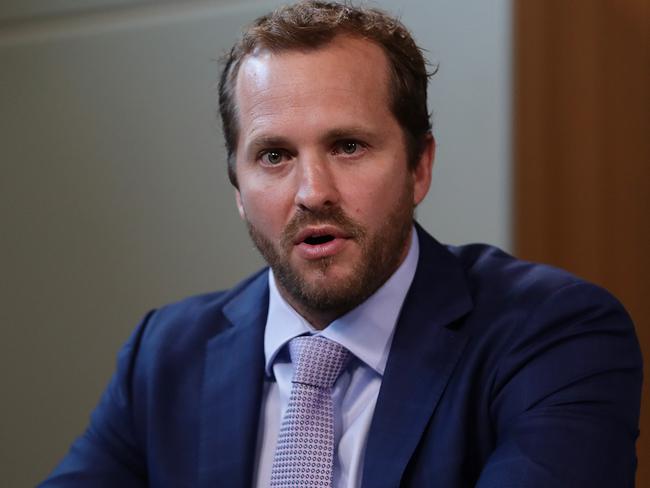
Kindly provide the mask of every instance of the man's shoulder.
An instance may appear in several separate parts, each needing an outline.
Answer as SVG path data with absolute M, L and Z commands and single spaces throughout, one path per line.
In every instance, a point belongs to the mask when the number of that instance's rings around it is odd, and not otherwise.
M 162 306 L 149 312 L 143 320 L 136 333 L 140 335 L 140 343 L 146 343 L 147 347 L 155 350 L 171 348 L 175 350 L 183 350 L 201 346 L 212 337 L 224 331 L 232 325 L 226 312 L 228 305 L 239 299 L 253 286 L 264 288 L 266 284 L 267 267 L 242 280 L 230 289 L 210 292 L 191 296 Z M 247 304 L 252 308 L 264 306 L 264 304 L 251 302 Z
M 483 318 L 488 318 L 506 328 L 513 327 L 520 332 L 524 329 L 532 331 L 538 326 L 543 329 L 551 323 L 562 321 L 574 324 L 592 317 L 609 315 L 618 317 L 618 322 L 627 327 L 632 324 L 622 304 L 606 289 L 562 269 L 550 265 L 531 262 L 517 258 L 496 247 L 484 244 L 470 244 L 461 246 L 446 246 L 447 250 L 455 257 L 463 270 L 473 303 L 473 315 Z
M 606 294 L 606 291 L 567 271 L 553 266 L 519 259 L 492 245 L 481 243 L 474 243 L 462 245 L 452 245 L 440 243 L 419 226 L 418 231 L 421 250 L 421 263 L 427 270 L 430 276 L 430 283 L 434 284 L 433 293 L 440 286 L 455 286 L 457 292 L 468 292 L 475 305 L 482 300 L 495 301 L 510 301 L 518 299 L 541 299 L 566 287 L 582 286 L 596 288 Z M 448 281 L 450 276 L 454 276 L 453 282 Z
M 455 257 L 461 266 L 473 292 L 486 292 L 501 293 L 514 292 L 526 294 L 543 294 L 555 291 L 566 286 L 581 284 L 588 284 L 585 280 L 565 270 L 547 264 L 537 263 L 517 258 L 494 246 L 486 244 L 476 243 L 458 246 L 446 245 L 447 250 Z

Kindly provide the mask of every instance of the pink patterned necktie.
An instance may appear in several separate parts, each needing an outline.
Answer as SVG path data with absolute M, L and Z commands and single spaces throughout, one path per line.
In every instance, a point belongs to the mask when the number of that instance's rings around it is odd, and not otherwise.
M 331 396 L 332 388 L 350 356 L 349 351 L 339 344 L 319 336 L 300 336 L 291 340 L 289 344 L 291 359 L 295 366 L 292 388 L 287 409 L 283 419 L 273 462 L 270 487 L 275 488 L 331 488 L 333 479 L 334 433 L 333 405 Z

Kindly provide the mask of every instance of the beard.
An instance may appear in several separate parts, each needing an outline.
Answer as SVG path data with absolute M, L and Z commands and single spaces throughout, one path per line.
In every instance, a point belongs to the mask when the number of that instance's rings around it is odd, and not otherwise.
M 277 245 L 261 232 L 246 218 L 246 223 L 252 240 L 273 271 L 280 289 L 286 292 L 294 305 L 319 312 L 335 312 L 340 316 L 363 302 L 385 283 L 399 266 L 405 254 L 414 214 L 412 185 L 405 184 L 404 189 L 392 212 L 387 215 L 382 225 L 372 235 L 364 226 L 347 216 L 341 208 L 337 206 L 298 211 L 285 228 Z M 343 278 L 328 279 L 328 270 L 336 263 L 337 255 L 303 263 L 305 270 L 296 269 L 289 261 L 295 237 L 305 226 L 331 224 L 344 231 L 361 249 L 360 258 L 352 264 Z

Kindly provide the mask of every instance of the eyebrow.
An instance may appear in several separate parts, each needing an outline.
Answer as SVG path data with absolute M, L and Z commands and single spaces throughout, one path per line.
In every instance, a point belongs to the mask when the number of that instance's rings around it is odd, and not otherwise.
M 359 126 L 351 126 L 347 127 L 336 128 L 331 130 L 327 132 L 324 139 L 329 141 L 338 139 L 353 138 L 357 138 L 374 140 L 378 137 L 377 133 L 372 131 L 365 127 Z
M 259 150 L 264 148 L 285 147 L 289 145 L 289 141 L 287 138 L 279 136 L 267 136 L 263 135 L 258 137 L 253 138 L 246 146 L 246 154 L 250 156 L 254 156 Z
M 258 137 L 253 138 L 247 145 L 247 151 L 253 151 L 257 150 L 261 148 L 278 147 L 283 147 L 289 145 L 290 143 L 288 139 L 284 137 L 280 136 L 267 136 L 263 135 Z

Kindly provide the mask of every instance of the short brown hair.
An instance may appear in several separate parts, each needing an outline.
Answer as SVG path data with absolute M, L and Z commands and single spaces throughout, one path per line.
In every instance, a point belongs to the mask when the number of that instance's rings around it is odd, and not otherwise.
M 387 56 L 390 68 L 390 83 L 391 109 L 405 135 L 408 161 L 411 168 L 415 167 L 424 147 L 426 135 L 432 130 L 427 104 L 427 91 L 428 79 L 435 71 L 428 73 L 425 59 L 406 27 L 397 19 L 378 9 L 359 7 L 341 3 L 307 0 L 288 6 L 282 7 L 258 19 L 248 27 L 226 57 L 219 84 L 219 106 L 228 159 L 228 173 L 231 183 L 237 188 L 235 165 L 238 134 L 237 109 L 235 101 L 235 89 L 238 72 L 243 59 L 257 49 L 265 49 L 274 52 L 296 49 L 316 49 L 325 45 L 337 36 L 348 35 L 368 40 L 380 46 Z

